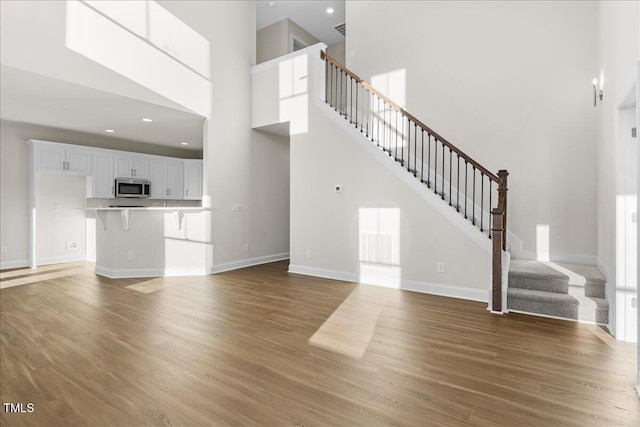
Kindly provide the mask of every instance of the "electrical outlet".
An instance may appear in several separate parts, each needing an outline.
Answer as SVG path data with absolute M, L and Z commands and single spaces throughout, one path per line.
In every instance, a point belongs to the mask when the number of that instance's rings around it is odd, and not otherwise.
M 127 259 L 131 260 L 135 259 L 134 256 L 134 252 L 132 251 L 128 251 L 127 255 Z
M 8 246 L 1 246 L 0 248 L 0 252 L 3 253 L 8 253 Z
M 77 249 L 78 247 L 78 241 L 67 241 L 66 244 L 67 250 L 73 249 Z
M 249 243 L 245 243 L 244 246 L 244 252 L 248 252 L 249 250 Z
M 231 210 L 233 211 L 231 212 L 240 212 L 242 210 L 242 206 L 239 204 L 232 204 Z
M 438 261 L 437 264 L 437 272 L 440 273 L 444 273 L 445 271 L 445 263 L 441 261 Z
M 307 249 L 307 253 L 306 254 L 307 258 L 311 258 L 312 254 L 311 256 L 311 250 L 309 249 Z

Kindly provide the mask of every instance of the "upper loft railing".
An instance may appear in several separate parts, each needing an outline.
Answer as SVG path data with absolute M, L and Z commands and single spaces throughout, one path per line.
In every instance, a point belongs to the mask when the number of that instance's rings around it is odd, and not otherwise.
M 493 240 L 493 268 L 494 272 L 493 301 L 493 311 L 501 311 L 501 264 L 502 250 L 506 250 L 507 200 L 507 170 L 501 170 L 494 174 L 373 87 L 322 51 L 321 56 L 325 63 L 325 101 L 370 140 L 394 159 L 489 238 Z

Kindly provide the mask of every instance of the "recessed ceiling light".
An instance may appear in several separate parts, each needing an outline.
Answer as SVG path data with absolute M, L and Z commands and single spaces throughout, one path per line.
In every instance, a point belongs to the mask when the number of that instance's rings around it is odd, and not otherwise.
M 268 5 L 269 7 L 273 7 L 275 6 L 275 2 L 271 1 L 269 3 L 268 1 Z
M 334 9 L 330 7 L 326 9 L 326 11 L 329 15 L 330 14 L 334 13 Z
M 181 142 L 181 145 L 185 145 L 183 146 L 190 145 L 186 142 Z
M 112 129 L 105 129 L 105 132 L 109 133 L 113 133 L 116 132 Z
M 149 118 L 142 118 L 141 120 L 144 122 L 152 122 L 153 120 Z

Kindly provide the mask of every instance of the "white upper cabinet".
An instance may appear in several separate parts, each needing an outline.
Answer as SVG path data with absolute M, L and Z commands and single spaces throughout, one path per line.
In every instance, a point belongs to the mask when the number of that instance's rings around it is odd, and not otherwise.
M 149 178 L 149 159 L 145 156 L 139 155 L 141 156 L 122 154 L 117 154 L 115 160 L 115 178 L 142 178 L 146 179 Z
M 183 199 L 184 181 L 184 160 L 170 159 L 167 163 L 167 196 L 171 199 Z
M 203 160 L 188 160 L 159 156 L 141 154 L 38 140 L 29 140 L 33 147 L 32 156 L 35 171 L 66 173 L 88 176 L 87 183 L 87 197 L 98 198 L 115 198 L 115 178 L 132 178 L 149 179 L 151 183 L 151 198 L 158 199 L 187 200 L 201 200 L 203 184 Z
M 111 198 L 115 197 L 114 158 L 113 154 L 106 152 L 95 152 L 93 159 L 93 184 L 91 197 L 98 198 Z
M 70 147 L 65 145 L 57 145 L 34 142 L 35 152 L 35 170 L 39 171 L 68 173 L 87 176 L 91 174 L 91 151 L 87 149 Z
M 184 199 L 193 200 L 198 200 L 202 199 L 203 177 L 203 160 L 184 160 Z
M 151 198 L 160 199 L 183 199 L 184 177 L 184 161 L 180 159 L 164 158 L 159 157 L 151 160 L 150 164 Z

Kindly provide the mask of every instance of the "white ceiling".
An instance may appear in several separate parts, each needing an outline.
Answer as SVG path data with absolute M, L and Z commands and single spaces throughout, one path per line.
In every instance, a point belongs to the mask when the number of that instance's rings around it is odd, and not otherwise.
M 345 22 L 345 0 L 331 0 L 321 1 L 303 0 L 295 1 L 259 0 L 257 3 L 256 17 L 257 29 L 261 29 L 277 22 L 285 18 L 289 18 L 325 44 L 330 45 L 344 40 L 344 37 L 332 27 Z M 329 14 L 325 11 L 330 7 L 334 9 L 334 14 Z M 274 6 L 270 6 L 271 2 Z
M 123 78 L 60 46 L 64 46 L 62 38 L 65 19 L 63 2 L 45 2 L 37 6 L 38 15 L 34 13 L 30 2 L 10 2 L 3 4 L 2 47 L 2 65 L 0 69 L 0 120 L 29 123 L 154 144 L 197 150 L 202 150 L 202 117 L 188 112 L 168 101 L 149 91 L 145 91 Z M 262 28 L 287 17 L 329 46 L 345 38 L 332 27 L 345 21 L 345 0 L 311 1 L 274 1 L 271 7 L 266 0 L 257 3 L 257 28 Z M 50 65 L 46 72 L 50 77 L 42 75 L 31 60 L 34 56 L 43 58 L 51 56 L 51 60 L 38 61 Z M 74 75 L 81 84 L 71 83 L 67 72 L 69 68 L 78 70 Z M 153 123 L 142 123 L 142 117 L 153 118 Z M 333 15 L 326 12 L 328 7 L 335 8 Z M 115 133 L 105 133 L 104 129 L 114 129 Z M 179 142 L 189 142 L 188 146 L 182 146 Z
M 114 94 L 2 65 L 0 69 L 0 118 L 4 120 L 29 123 L 124 139 L 193 150 L 202 150 L 202 130 L 203 118 L 197 115 Z M 154 122 L 144 123 L 141 118 L 151 118 Z M 106 133 L 104 129 L 113 129 L 116 133 Z M 187 142 L 189 146 L 182 146 L 180 142 Z

